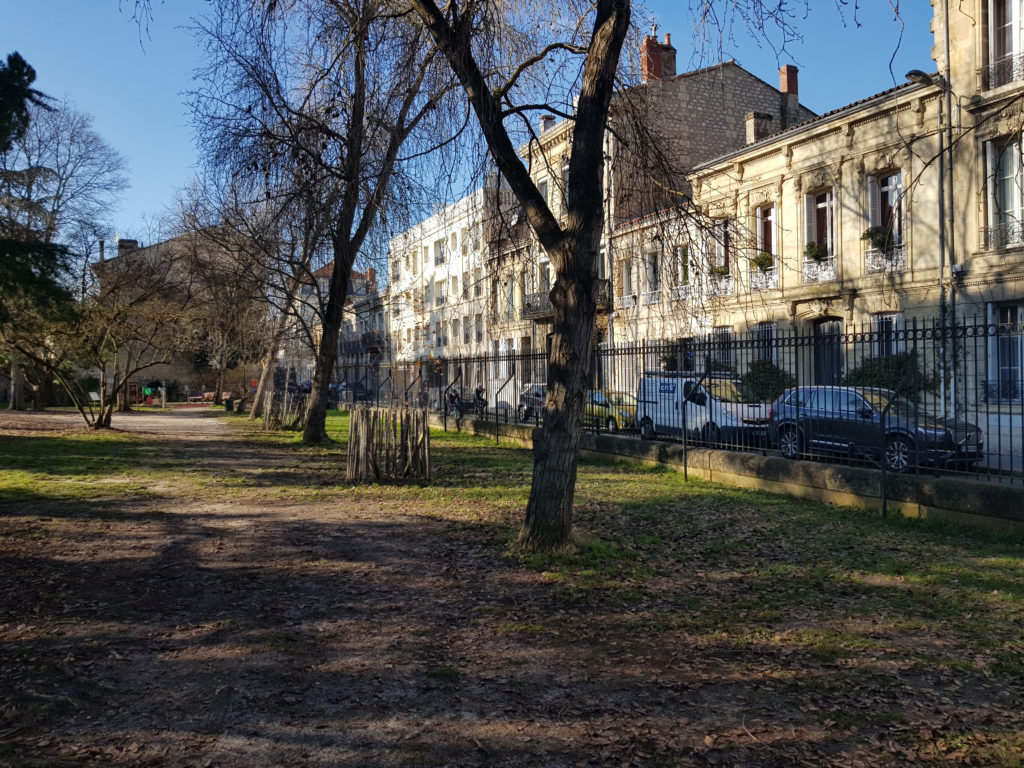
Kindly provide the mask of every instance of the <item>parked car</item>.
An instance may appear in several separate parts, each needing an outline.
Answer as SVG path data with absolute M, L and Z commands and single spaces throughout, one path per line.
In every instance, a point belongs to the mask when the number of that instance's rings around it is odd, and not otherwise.
M 546 394 L 546 385 L 534 383 L 525 385 L 520 392 L 517 411 L 519 421 L 527 421 L 539 419 L 545 406 Z
M 717 375 L 704 376 L 690 372 L 645 372 L 640 379 L 636 401 L 636 425 L 643 439 L 662 434 L 700 440 L 709 446 L 723 443 L 756 445 L 762 444 L 766 438 L 768 404 L 757 400 L 748 387 L 739 379 Z
M 584 406 L 584 422 L 597 427 L 604 427 L 611 432 L 634 428 L 635 423 L 636 399 L 633 395 L 625 392 L 602 390 L 588 390 L 585 395 Z
M 915 402 L 888 389 L 874 388 L 812 386 L 787 389 L 772 405 L 769 416 L 769 439 L 786 458 L 798 458 L 806 452 L 819 452 L 884 462 L 886 470 L 899 473 L 920 464 L 975 464 L 984 457 L 982 429 L 965 421 L 943 420 L 931 414 Z

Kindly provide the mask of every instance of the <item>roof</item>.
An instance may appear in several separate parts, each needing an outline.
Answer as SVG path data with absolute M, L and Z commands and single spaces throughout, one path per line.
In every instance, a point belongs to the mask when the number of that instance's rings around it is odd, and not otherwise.
M 719 163 L 747 152 L 754 148 L 767 146 L 778 140 L 800 132 L 814 126 L 826 123 L 837 117 L 858 111 L 890 97 L 900 92 L 914 89 L 931 87 L 912 83 L 905 83 L 864 98 L 789 127 L 757 141 L 697 165 L 692 169 L 691 173 L 705 170 Z

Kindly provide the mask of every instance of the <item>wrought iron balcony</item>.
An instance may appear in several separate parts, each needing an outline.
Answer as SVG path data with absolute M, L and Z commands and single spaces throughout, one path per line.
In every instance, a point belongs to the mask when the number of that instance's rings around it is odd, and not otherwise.
M 685 284 L 673 287 L 669 295 L 671 301 L 686 301 L 690 299 L 693 293 L 689 284 Z
M 660 291 L 658 290 L 641 293 L 639 296 L 639 302 L 640 306 L 649 306 L 658 304 L 660 300 Z
M 637 298 L 635 295 L 624 295 L 615 297 L 614 304 L 615 309 L 630 309 L 636 306 Z
M 730 275 L 712 275 L 709 280 L 709 295 L 713 297 L 722 297 L 731 296 L 734 292 L 734 278 Z
M 1016 53 L 1004 57 L 985 68 L 986 81 L 985 86 L 989 90 L 1006 84 L 1024 79 L 1024 54 Z
M 905 245 L 901 244 L 891 246 L 885 250 L 874 248 L 868 249 L 865 256 L 866 264 L 866 272 L 871 273 L 880 273 L 887 272 L 892 273 L 901 272 L 906 268 Z
M 772 267 L 768 269 L 755 268 L 750 271 L 750 289 L 759 291 L 776 289 L 778 286 L 778 271 L 776 267 Z
M 834 255 L 824 259 L 818 260 L 809 259 L 804 261 L 802 272 L 804 283 L 815 283 L 836 280 L 837 276 L 836 259 Z
M 546 290 L 525 295 L 523 299 L 522 316 L 525 318 L 547 316 L 553 314 L 553 308 L 550 299 L 550 293 Z
M 1024 245 L 1024 223 L 1017 220 L 1008 220 L 986 228 L 985 233 L 986 244 L 989 249 L 1000 249 Z

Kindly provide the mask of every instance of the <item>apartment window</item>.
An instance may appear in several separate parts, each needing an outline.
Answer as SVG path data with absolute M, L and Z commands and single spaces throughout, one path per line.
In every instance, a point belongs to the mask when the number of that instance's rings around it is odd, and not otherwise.
M 891 245 L 900 245 L 903 241 L 903 223 L 902 200 L 903 196 L 902 177 L 901 172 L 895 172 L 869 177 L 869 221 L 871 227 L 884 227 L 889 230 L 890 236 L 889 241 Z
M 992 401 L 1007 399 L 1021 400 L 1024 395 L 1024 324 L 1024 304 L 1017 302 L 994 304 L 989 306 L 989 322 L 996 327 L 996 335 L 990 339 L 989 356 L 989 379 L 987 389 L 988 398 Z
M 539 265 L 539 292 L 549 293 L 551 289 L 551 268 L 549 262 L 545 261 Z
M 1024 64 L 1021 53 L 1021 0 L 988 0 L 989 24 L 989 61 L 987 83 L 989 89 L 1019 80 L 1024 79 Z
M 548 203 L 549 199 L 549 183 L 547 179 L 543 179 L 538 182 L 538 191 L 545 202 Z
M 631 297 L 634 293 L 633 276 L 633 266 L 631 258 L 626 258 L 621 263 L 621 273 L 622 295 Z
M 656 292 L 660 290 L 660 263 L 659 254 L 656 250 L 645 253 L 644 260 L 645 280 L 647 292 Z
M 445 244 L 445 240 L 437 240 L 434 244 L 434 265 L 437 266 L 445 264 L 445 256 L 444 252 Z
M 761 322 L 754 326 L 752 334 L 754 360 L 759 361 L 767 361 L 774 362 L 776 354 L 776 346 L 777 324 L 773 322 Z
M 677 286 L 689 285 L 689 254 L 687 245 L 680 245 L 673 248 L 674 272 Z
M 476 314 L 474 323 L 475 329 L 475 339 L 478 344 L 483 341 L 483 314 Z
M 726 274 L 730 267 L 730 261 L 732 253 L 732 228 L 728 219 L 723 219 L 715 222 L 714 226 L 715 240 L 715 258 L 713 266 L 718 271 L 725 270 Z
M 392 265 L 391 278 L 393 282 L 398 282 L 401 277 L 401 266 L 399 261 L 394 261 Z
M 471 319 L 468 315 L 462 318 L 463 340 L 463 344 L 468 346 L 471 342 Z
M 461 245 L 461 251 L 463 256 L 467 256 L 469 252 L 469 241 L 468 230 L 465 228 L 463 228 L 460 233 Z
M 478 297 L 482 296 L 483 284 L 481 269 L 478 267 L 474 269 L 473 276 L 473 293 L 474 297 Z
M 453 275 L 450 279 L 451 286 L 450 287 L 450 294 L 453 298 L 458 297 L 459 293 L 458 288 L 458 277 Z
M 756 209 L 757 253 L 769 253 L 774 256 L 775 252 L 775 206 L 772 204 L 767 204 Z
M 428 264 L 430 257 L 430 248 L 427 246 L 423 246 L 423 258 L 424 264 Z
M 607 266 L 606 262 L 607 258 L 607 252 L 605 248 L 601 248 L 598 255 L 597 266 L 597 275 L 598 279 L 603 280 L 607 278 Z
M 805 204 L 805 241 L 806 245 L 816 244 L 822 247 L 825 255 L 821 258 L 835 256 L 834 213 L 834 193 L 832 189 L 806 195 Z
M 434 292 L 435 306 L 443 306 L 446 302 L 446 283 L 443 281 L 437 281 L 434 285 Z
M 451 338 L 453 343 L 457 343 L 459 336 L 459 319 L 454 319 L 451 323 Z
M 901 313 L 879 313 L 872 316 L 872 351 L 875 357 L 888 357 L 897 353 L 898 349 L 899 332 L 903 326 L 903 318 Z
M 469 299 L 470 295 L 470 272 L 464 272 L 462 278 L 463 283 L 462 292 L 462 297 L 464 300 Z
M 712 343 L 713 358 L 711 365 L 712 369 L 720 371 L 727 370 L 731 371 L 734 367 L 734 332 L 731 326 L 714 327 L 712 334 L 713 345 Z
M 1021 154 L 1021 136 L 1017 136 L 988 142 L 986 148 L 988 171 L 987 197 L 988 203 L 988 232 L 987 243 L 990 248 L 1000 248 L 1023 243 L 1022 222 L 1024 218 L 1024 166 Z

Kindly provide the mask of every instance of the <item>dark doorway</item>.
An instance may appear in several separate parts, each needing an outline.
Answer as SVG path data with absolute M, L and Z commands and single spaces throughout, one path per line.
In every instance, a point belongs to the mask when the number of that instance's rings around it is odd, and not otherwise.
M 841 339 L 843 332 L 843 320 L 835 318 L 825 318 L 814 322 L 814 383 L 820 385 L 836 385 L 841 384 L 843 364 L 843 357 Z

